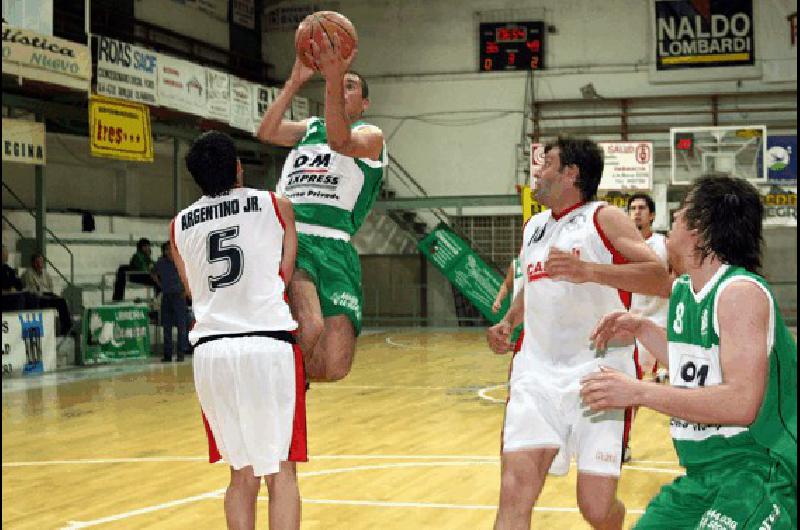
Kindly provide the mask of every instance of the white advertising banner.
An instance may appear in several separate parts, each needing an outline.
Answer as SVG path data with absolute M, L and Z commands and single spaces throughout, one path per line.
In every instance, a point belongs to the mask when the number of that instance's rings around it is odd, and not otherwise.
M 157 105 L 157 54 L 153 52 L 137 46 L 103 36 L 97 36 L 95 43 L 97 50 L 97 57 L 96 90 L 97 94 L 134 101 L 150 105 Z
M 180 111 L 201 116 L 206 116 L 206 69 L 202 66 L 158 53 L 157 63 L 158 75 L 158 97 L 159 105 Z
M 27 371 L 36 372 L 56 370 L 56 335 L 55 331 L 56 311 L 51 309 L 42 310 L 11 311 L 2 313 L 2 337 L 3 341 L 2 360 L 2 370 L 3 376 L 23 373 Z
M 309 99 L 301 96 L 294 96 L 292 100 L 292 106 L 291 104 L 293 120 L 300 121 L 308 118 L 310 114 L 309 109 Z
M 599 186 L 599 190 L 651 190 L 653 179 L 653 142 L 620 141 L 622 142 L 597 142 L 604 152 L 604 168 L 602 178 Z
M 206 85 L 207 89 L 206 108 L 206 117 L 227 124 L 230 120 L 231 105 L 230 99 L 231 95 L 229 74 L 208 68 L 206 68 Z
M 797 186 L 770 185 L 760 188 L 765 211 L 764 224 L 767 227 L 778 226 L 797 227 Z
M 255 134 L 258 124 L 253 115 L 253 102 L 254 92 L 252 83 L 234 76 L 230 76 L 230 125 L 238 129 L 246 131 L 251 134 Z
M 43 35 L 27 29 L 15 28 L 3 23 L 2 71 L 6 74 L 67 87 L 88 92 L 91 78 L 91 57 L 88 46 L 55 37 Z
M 253 85 L 253 92 L 254 96 L 253 101 L 253 119 L 259 124 L 270 104 L 271 106 L 273 99 L 273 91 L 271 87 L 269 87 L 258 85 Z
M 7 162 L 16 162 L 28 164 L 42 165 L 46 164 L 46 156 L 45 127 L 44 123 L 31 121 L 2 118 L 2 138 L 3 146 L 2 161 Z

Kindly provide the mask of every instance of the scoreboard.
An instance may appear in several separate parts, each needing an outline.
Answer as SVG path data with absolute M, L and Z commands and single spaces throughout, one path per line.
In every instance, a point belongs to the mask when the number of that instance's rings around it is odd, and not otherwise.
M 535 70 L 544 68 L 544 39 L 545 25 L 543 21 L 531 21 L 527 22 L 480 22 L 479 27 L 479 71 L 502 71 Z

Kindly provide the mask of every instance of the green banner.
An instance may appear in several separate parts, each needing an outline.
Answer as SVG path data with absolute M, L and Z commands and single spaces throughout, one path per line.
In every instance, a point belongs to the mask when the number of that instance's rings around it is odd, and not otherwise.
M 148 306 L 144 304 L 121 304 L 85 308 L 83 326 L 83 345 L 80 357 L 80 364 L 91 364 L 108 361 L 136 358 L 147 358 L 150 353 Z
M 492 313 L 492 305 L 504 278 L 485 263 L 465 241 L 444 224 L 440 225 L 418 243 L 418 248 L 434 266 L 442 272 L 445 276 L 479 311 L 486 319 L 495 324 L 504 316 L 510 303 L 510 297 L 506 297 L 498 313 Z

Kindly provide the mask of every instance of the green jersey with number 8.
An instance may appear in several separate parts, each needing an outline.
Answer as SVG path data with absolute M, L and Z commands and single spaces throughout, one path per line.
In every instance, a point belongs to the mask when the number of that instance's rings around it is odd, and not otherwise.
M 782 461 L 796 482 L 797 451 L 796 402 L 797 349 L 795 341 L 783 321 L 771 291 L 763 278 L 738 267 L 723 265 L 698 294 L 694 292 L 688 274 L 675 280 L 670 301 L 668 328 L 670 382 L 674 387 L 693 388 L 722 384 L 724 375 L 721 366 L 717 306 L 719 295 L 726 286 L 735 281 L 750 281 L 759 286 L 767 295 L 770 301 L 770 330 L 768 334 L 769 375 L 761 407 L 754 423 L 748 426 L 698 424 L 677 418 L 671 419 L 671 433 L 681 465 L 688 468 L 723 462 L 732 463 L 732 458 L 769 462 Z

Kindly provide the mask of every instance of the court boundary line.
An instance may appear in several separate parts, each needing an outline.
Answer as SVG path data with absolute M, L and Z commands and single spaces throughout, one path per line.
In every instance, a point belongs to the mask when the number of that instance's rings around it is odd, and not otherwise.
M 59 530 L 73 530 L 95 526 L 182 505 L 220 497 L 224 495 L 226 488 L 222 488 L 200 494 L 173 500 L 87 521 L 70 520 Z M 339 468 L 298 473 L 299 478 L 329 475 L 342 473 L 401 468 L 442 466 L 451 467 L 470 465 L 491 464 L 495 462 L 473 461 L 442 461 L 438 462 L 410 462 Z M 387 507 L 409 507 L 447 509 L 497 509 L 495 505 L 464 505 L 441 503 L 411 503 L 399 501 L 361 501 L 326 499 L 301 499 L 301 502 L 312 504 L 340 504 L 369 505 Z M 570 513 L 579 511 L 577 507 L 551 507 L 541 506 L 533 509 L 537 511 L 566 512 Z M 642 509 L 631 509 L 627 512 L 633 514 L 643 513 Z

